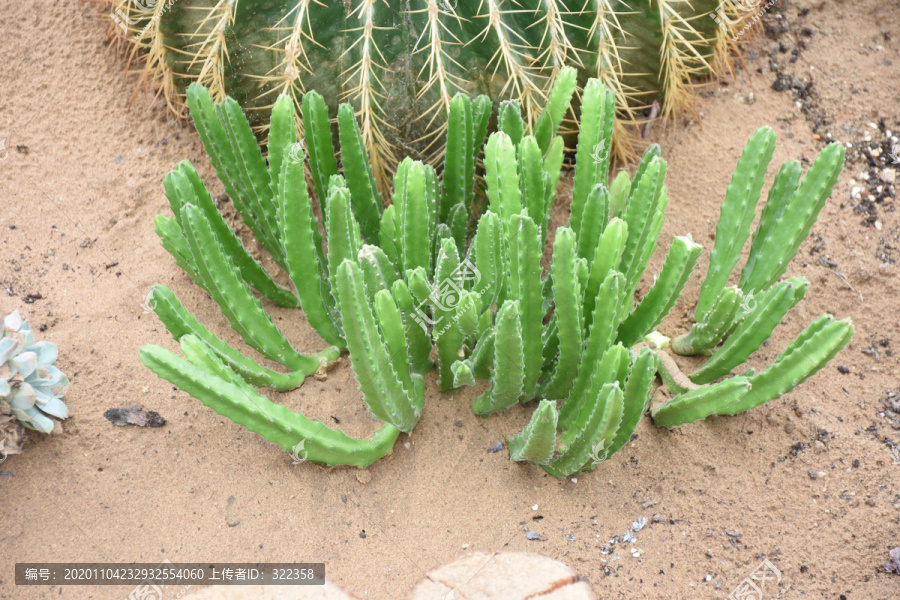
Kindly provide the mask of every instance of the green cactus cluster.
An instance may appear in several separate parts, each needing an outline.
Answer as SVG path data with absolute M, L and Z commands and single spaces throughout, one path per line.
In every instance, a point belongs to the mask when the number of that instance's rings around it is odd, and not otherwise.
M 62 398 L 69 384 L 68 380 L 56 365 L 58 350 L 55 344 L 45 341 L 35 341 L 33 332 L 27 320 L 23 320 L 19 312 L 15 311 L 0 320 L 0 436 L 0 451 L 7 455 L 20 452 L 24 431 L 19 428 L 23 427 L 43 433 L 52 433 L 58 426 L 59 421 L 68 418 L 69 411 Z
M 415 0 L 352 0 L 323 2 L 310 0 L 118 0 L 112 3 L 111 29 L 129 50 L 130 60 L 144 60 L 143 82 L 157 88 L 173 111 L 183 115 L 185 90 L 192 81 L 207 86 L 216 102 L 230 95 L 249 111 L 254 127 L 264 136 L 271 107 L 280 94 L 291 96 L 298 130 L 306 126 L 302 98 L 308 90 L 319 90 L 329 101 L 329 115 L 336 116 L 339 102 L 350 102 L 359 119 L 361 135 L 376 179 L 386 194 L 396 166 L 405 155 L 431 162 L 443 157 L 442 141 L 448 125 L 452 99 L 458 93 L 488 95 L 494 103 L 516 99 L 524 112 L 525 129 L 532 134 L 557 76 L 566 65 L 576 69 L 579 86 L 596 77 L 616 94 L 619 110 L 616 151 L 623 155 L 631 150 L 627 125 L 645 121 L 647 109 L 656 103 L 665 117 L 691 104 L 694 82 L 728 69 L 737 33 L 754 13 L 737 2 L 714 0 Z
M 165 190 L 175 217 L 156 217 L 157 233 L 178 264 L 204 288 L 249 348 L 284 367 L 276 372 L 228 345 L 190 315 L 166 287 L 154 286 L 149 303 L 181 345 L 184 358 L 154 345 L 140 352 L 145 365 L 221 414 L 289 450 L 302 446 L 309 462 L 365 466 L 388 453 L 400 432 L 412 432 L 424 408 L 424 376 L 436 367 L 438 386 L 447 393 L 485 380 L 490 386 L 470 404 L 475 414 L 483 416 L 537 400 L 528 427 L 508 438 L 510 458 L 539 465 L 555 477 L 588 471 L 626 445 L 649 406 L 658 372 L 672 397 L 650 409 L 657 426 L 673 427 L 712 415 L 737 414 L 782 395 L 812 375 L 851 339 L 852 325 L 826 315 L 813 322 L 765 371 L 731 375 L 765 340 L 807 289 L 802 278 L 779 281 L 830 193 L 844 160 L 841 145 L 826 146 L 802 181 L 798 162 L 785 163 L 771 188 L 738 286 L 726 286 L 750 231 L 774 145 L 774 133 L 765 127 L 751 137 L 728 187 L 692 329 L 670 343 L 675 353 L 711 353 L 707 362 L 688 377 L 681 372 L 666 348 L 671 341 L 656 331 L 681 294 L 703 250 L 688 236 L 675 236 L 651 287 L 636 304 L 635 293 L 657 248 L 667 206 L 666 165 L 656 144 L 647 148 L 632 178 L 625 170 L 609 179 L 617 96 L 596 78 L 584 85 L 569 224 L 549 230 L 564 154 L 564 142 L 558 132 L 577 85 L 577 71 L 563 68 L 531 134 L 518 102 L 502 103 L 498 109 L 499 130 L 485 139 L 492 110 L 490 99 L 457 94 L 451 102 L 443 174 L 421 161 L 401 160 L 394 177 L 392 203 L 383 210 L 358 124 L 349 105 L 339 107 L 338 134 L 343 171 L 339 173 L 325 102 L 315 91 L 303 95 L 305 140 L 298 142 L 292 122 L 292 98 L 280 96 L 272 111 L 268 161 L 258 151 L 249 124 L 233 99 L 214 104 L 207 90 L 196 83 L 188 91 L 188 104 L 212 163 L 243 220 L 293 285 L 282 286 L 254 259 L 220 215 L 194 168 L 183 162 L 166 177 Z M 290 389 L 346 350 L 365 402 L 381 426 L 369 440 L 354 439 L 270 401 L 254 388 Z M 258 296 L 280 306 L 301 308 L 328 348 L 310 357 L 295 351 L 267 314 Z M 552 251 L 547 264 L 542 255 L 552 232 Z M 483 168 L 476 164 L 483 145 Z
M 654 420 L 662 426 L 677 426 L 712 414 L 729 415 L 748 410 L 790 391 L 824 366 L 848 343 L 854 330 L 848 321 L 838 321 L 829 315 L 822 315 L 800 334 L 770 367 L 755 375 L 751 369 L 739 376 L 713 383 L 740 366 L 772 333 L 788 313 L 805 295 L 808 285 L 802 276 L 780 281 L 831 192 L 843 166 L 845 148 L 836 142 L 828 145 L 814 161 L 801 183 L 802 167 L 794 160 L 783 163 L 770 189 L 737 286 L 727 286 L 748 239 L 765 178 L 775 147 L 775 133 L 764 127 L 755 132 L 744 149 L 722 205 L 708 271 L 701 287 L 692 329 L 671 342 L 673 352 L 684 355 L 710 355 L 707 361 L 684 380 L 673 361 L 666 361 L 663 374 L 670 390 L 677 394 L 669 403 L 654 409 Z

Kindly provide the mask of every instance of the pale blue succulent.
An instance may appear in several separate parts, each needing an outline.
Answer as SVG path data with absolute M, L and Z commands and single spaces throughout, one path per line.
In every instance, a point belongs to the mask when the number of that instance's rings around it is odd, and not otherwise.
M 0 410 L 10 414 L 24 426 L 45 433 L 52 432 L 56 423 L 52 418 L 63 419 L 69 417 L 69 411 L 62 398 L 69 384 L 68 378 L 55 366 L 58 355 L 57 345 L 45 341 L 35 342 L 33 333 L 27 320 L 23 320 L 17 310 L 3 319 L 0 340 Z

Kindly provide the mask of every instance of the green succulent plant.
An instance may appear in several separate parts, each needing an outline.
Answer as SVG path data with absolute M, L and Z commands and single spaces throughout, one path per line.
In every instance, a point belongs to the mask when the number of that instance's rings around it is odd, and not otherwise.
M 621 120 L 617 125 L 619 153 L 631 149 L 621 124 L 643 120 L 642 111 L 657 101 L 666 117 L 689 104 L 695 80 L 726 69 L 736 33 L 753 13 L 732 2 L 713 0 L 600 0 L 588 4 L 582 0 L 349 0 L 345 2 L 230 0 L 116 0 L 110 15 L 115 33 L 130 47 L 130 57 L 146 62 L 142 81 L 158 88 L 172 110 L 183 112 L 183 95 L 190 82 L 200 82 L 218 102 L 230 95 L 250 112 L 253 124 L 262 132 L 274 100 L 282 93 L 292 97 L 298 128 L 305 126 L 301 97 L 313 88 L 329 99 L 329 114 L 335 116 L 338 100 L 350 103 L 359 118 L 361 135 L 377 181 L 385 192 L 396 165 L 407 155 L 428 161 L 439 157 L 452 99 L 457 92 L 488 95 L 494 102 L 517 99 L 525 114 L 525 131 L 532 133 L 554 83 L 564 65 L 576 68 L 579 86 L 596 77 L 617 94 Z
M 726 286 L 749 236 L 766 173 L 775 148 L 775 133 L 764 127 L 753 134 L 740 159 L 722 205 L 708 272 L 703 282 L 694 315 L 695 323 L 690 331 L 672 340 L 672 350 L 679 355 L 707 354 L 711 357 L 685 380 L 674 361 L 666 361 L 662 372 L 670 390 L 678 395 L 654 411 L 654 420 L 660 425 L 675 426 L 712 414 L 728 415 L 751 409 L 796 387 L 830 361 L 851 339 L 853 330 L 849 320 L 838 321 L 829 315 L 822 315 L 798 336 L 769 368 L 757 374 L 750 371 L 718 383 L 710 383 L 729 374 L 765 342 L 788 312 L 805 296 L 808 285 L 802 276 L 780 281 L 831 192 L 843 167 L 844 147 L 836 143 L 829 144 L 816 159 L 801 182 L 802 169 L 798 161 L 785 162 L 776 175 L 751 242 L 749 256 L 741 270 L 738 286 Z
M 11 454 L 20 451 L 24 432 L 18 430 L 18 425 L 44 433 L 52 433 L 60 420 L 68 418 L 70 412 L 62 399 L 69 383 L 66 377 L 56 366 L 58 351 L 56 344 L 44 341 L 36 341 L 28 321 L 23 319 L 17 310 L 5 317 L 0 324 L 0 434 L 3 434 L 4 452 Z
M 446 393 L 487 380 L 490 387 L 472 401 L 472 411 L 483 416 L 538 399 L 529 426 L 507 439 L 511 459 L 537 464 L 556 477 L 592 469 L 627 444 L 650 403 L 657 371 L 673 397 L 651 408 L 658 426 L 673 427 L 712 415 L 737 414 L 782 395 L 823 367 L 851 338 L 852 324 L 825 315 L 814 322 L 765 371 L 731 375 L 766 339 L 807 290 L 802 278 L 779 281 L 831 192 L 844 160 L 840 144 L 826 146 L 801 183 L 799 163 L 785 163 L 771 188 L 738 287 L 726 286 L 748 237 L 774 145 L 774 133 L 763 127 L 749 141 L 727 190 L 707 275 L 702 286 L 692 330 L 672 341 L 656 331 L 679 298 L 703 250 L 688 236 L 675 236 L 651 287 L 636 304 L 635 293 L 658 244 L 667 205 L 666 165 L 656 144 L 646 150 L 632 178 L 624 171 L 609 179 L 616 95 L 595 78 L 584 85 L 569 224 L 555 229 L 548 269 L 542 263 L 563 157 L 563 141 L 557 131 L 572 97 L 574 70 L 564 69 L 531 135 L 516 101 L 499 106 L 499 129 L 484 145 L 483 174 L 476 166 L 492 108 L 489 99 L 456 95 L 451 102 L 443 177 L 424 163 L 405 158 L 394 177 L 392 204 L 383 211 L 352 109 L 341 106 L 338 127 L 344 173 L 339 175 L 323 99 L 312 91 L 304 96 L 305 143 L 299 143 L 292 124 L 291 97 L 281 96 L 272 109 L 268 162 L 263 159 L 236 102 L 213 103 L 204 87 L 192 84 L 187 98 L 205 148 L 241 216 L 293 285 L 282 287 L 251 256 L 219 214 L 194 169 L 183 162 L 166 178 L 165 187 L 175 217 L 157 217 L 157 231 L 178 264 L 204 287 L 248 346 L 287 370 L 270 370 L 222 341 L 190 315 L 166 287 L 153 287 L 150 304 L 182 347 L 184 358 L 156 346 L 145 346 L 140 355 L 149 368 L 225 416 L 289 450 L 302 446 L 309 462 L 365 466 L 389 452 L 399 433 L 412 431 L 423 409 L 424 375 L 436 367 L 438 385 Z M 347 351 L 365 403 L 382 427 L 368 440 L 353 439 L 266 399 L 253 386 L 286 390 L 343 352 Z M 252 290 L 275 304 L 299 308 L 330 348 L 308 357 L 291 348 Z M 706 364 L 685 377 L 666 348 L 670 343 L 677 353 L 712 353 Z

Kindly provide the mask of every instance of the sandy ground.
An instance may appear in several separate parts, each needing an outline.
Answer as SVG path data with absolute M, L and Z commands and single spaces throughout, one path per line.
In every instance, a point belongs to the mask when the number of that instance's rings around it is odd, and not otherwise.
M 488 419 L 474 418 L 468 407 L 471 394 L 441 395 L 431 383 L 423 418 L 412 436 L 400 438 L 393 455 L 364 471 L 292 464 L 286 453 L 212 412 L 143 368 L 136 355 L 145 342 L 175 347 L 159 321 L 140 307 L 150 285 L 164 282 L 215 332 L 230 331 L 215 306 L 174 264 L 153 233 L 152 216 L 169 213 L 161 179 L 179 160 L 191 159 L 209 185 L 220 191 L 194 130 L 170 119 L 152 97 L 139 93 L 129 108 L 136 81 L 123 76 L 124 63 L 106 44 L 106 26 L 93 5 L 70 2 L 0 0 L 0 183 L 0 313 L 22 308 L 43 337 L 60 345 L 60 364 L 74 382 L 67 399 L 73 415 L 63 435 L 41 439 L 0 466 L 0 598 L 124 598 L 129 588 L 15 588 L 12 563 L 34 561 L 325 561 L 329 578 L 365 598 L 403 598 L 431 567 L 475 551 L 532 551 L 568 562 L 604 598 L 724 598 L 766 558 L 781 571 L 782 598 L 897 599 L 900 578 L 879 568 L 900 534 L 900 454 L 890 452 L 900 433 L 880 400 L 897 389 L 898 299 L 897 266 L 900 229 L 892 197 L 873 203 L 851 197 L 868 162 L 853 155 L 817 224 L 787 273 L 808 278 L 810 292 L 750 363 L 755 369 L 769 363 L 802 328 L 823 312 L 853 319 L 858 334 L 832 364 L 792 394 L 736 418 L 713 419 L 668 433 L 643 420 L 636 440 L 592 473 L 561 481 L 486 450 L 525 424 L 530 406 Z M 735 78 L 706 88 L 695 107 L 703 123 L 653 127 L 669 165 L 670 204 L 662 241 L 689 232 L 709 249 L 724 188 L 746 139 L 759 126 L 771 124 L 779 135 L 776 161 L 813 158 L 828 136 L 858 145 L 885 137 L 869 123 L 900 131 L 900 7 L 896 0 L 816 1 L 790 3 L 780 18 L 790 26 L 779 38 L 759 36 Z M 324 382 L 310 381 L 283 401 L 309 415 L 360 433 L 372 427 L 345 363 Z M 138 404 L 157 411 L 169 421 L 162 429 L 115 428 L 103 416 L 105 409 Z M 323 346 L 297 312 L 272 310 L 301 350 Z M 683 331 L 699 286 L 698 275 L 660 330 L 670 335 Z M 656 516 L 632 544 L 608 545 L 639 516 Z M 772 89 L 775 81 L 812 81 L 803 92 Z M 661 251 L 649 271 L 659 270 Z

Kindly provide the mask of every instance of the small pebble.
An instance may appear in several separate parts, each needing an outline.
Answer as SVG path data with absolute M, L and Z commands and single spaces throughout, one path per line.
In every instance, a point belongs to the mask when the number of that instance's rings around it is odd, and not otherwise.
M 875 500 L 870 498 L 866 500 L 866 504 L 871 507 L 874 507 L 876 504 Z
M 784 429 L 786 433 L 792 433 L 794 430 L 794 424 L 790 422 L 789 422 L 785 424 Z
M 808 476 L 812 479 L 814 480 L 817 479 L 817 473 L 813 470 L 808 470 Z
M 533 532 L 527 531 L 526 534 L 526 538 L 530 541 L 538 541 L 542 538 L 539 534 Z

